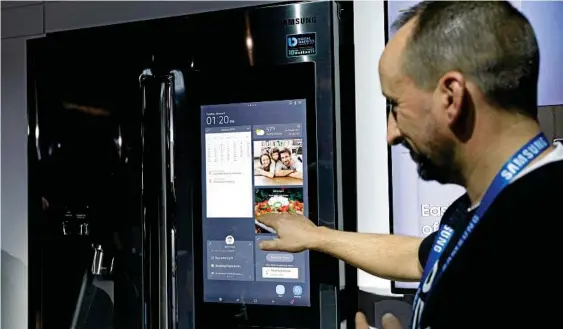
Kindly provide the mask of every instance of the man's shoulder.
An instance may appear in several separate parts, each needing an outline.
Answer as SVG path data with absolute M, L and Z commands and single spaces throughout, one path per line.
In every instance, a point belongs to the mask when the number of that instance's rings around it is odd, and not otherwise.
M 562 202 L 563 188 L 563 160 L 558 160 L 544 165 L 536 169 L 515 181 L 507 187 L 499 196 L 499 203 L 507 202 L 511 199 L 515 202 L 521 200 L 539 200 L 544 203 L 557 197 Z M 519 205 L 513 203 L 512 206 Z
M 536 308 L 540 308 L 542 304 L 534 301 L 546 299 L 550 296 L 545 289 L 518 289 L 522 284 L 522 280 L 541 283 L 558 272 L 558 258 L 561 250 L 560 245 L 561 225 L 559 220 L 562 207 L 563 185 L 563 161 L 553 161 L 535 169 L 506 187 L 493 202 L 478 225 L 454 258 L 437 290 L 441 294 L 432 303 L 440 304 L 440 314 L 436 313 L 436 319 L 443 324 L 455 324 L 458 319 L 467 315 L 467 310 L 478 304 L 478 314 L 468 318 L 458 328 L 474 328 L 487 322 L 491 327 L 511 326 L 512 322 L 518 326 L 529 319 L 511 315 L 528 313 Z M 499 298 L 485 298 L 492 293 L 503 297 L 503 311 L 498 309 Z M 530 252 L 536 251 L 541 247 L 541 256 L 529 257 Z
M 441 224 L 444 224 L 444 221 L 447 221 L 456 215 L 463 217 L 467 209 L 470 207 L 471 203 L 468 195 L 465 193 L 450 204 L 450 205 L 443 214 L 441 221 Z
M 562 209 L 563 193 L 563 161 L 554 161 L 532 171 L 511 184 L 504 189 L 495 200 L 487 211 L 485 217 L 493 219 L 493 226 L 508 232 L 515 233 L 519 231 L 522 233 L 526 232 L 525 228 L 542 227 L 547 223 L 551 223 L 555 216 L 559 216 Z
M 505 188 L 497 198 L 501 200 L 513 198 L 520 198 L 524 197 L 529 198 L 543 199 L 547 196 L 552 197 L 563 197 L 563 158 L 546 164 L 528 173 L 515 181 Z M 465 193 L 453 202 L 446 211 L 445 215 L 460 209 L 464 210 L 470 207 L 471 202 L 467 194 Z M 495 205 L 500 202 L 494 202 Z

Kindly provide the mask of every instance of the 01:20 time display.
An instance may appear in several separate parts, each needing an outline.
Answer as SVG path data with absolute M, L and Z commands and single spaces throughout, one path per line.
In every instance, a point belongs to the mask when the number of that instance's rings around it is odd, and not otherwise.
M 206 124 L 209 125 L 213 125 L 217 124 L 221 125 L 226 124 L 234 124 L 234 120 L 232 120 L 226 115 L 220 115 L 218 116 L 210 116 L 206 117 Z

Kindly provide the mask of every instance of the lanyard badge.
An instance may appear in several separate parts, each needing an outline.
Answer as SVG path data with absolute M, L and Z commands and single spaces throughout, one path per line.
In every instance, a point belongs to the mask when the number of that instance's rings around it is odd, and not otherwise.
M 428 295 L 433 287 L 439 280 L 453 259 L 477 225 L 484 214 L 502 190 L 509 185 L 511 181 L 521 173 L 527 165 L 535 159 L 551 145 L 542 132 L 527 143 L 506 162 L 497 174 L 483 197 L 480 205 L 475 212 L 454 248 L 445 260 L 441 268 L 439 268 L 439 261 L 442 254 L 451 240 L 455 232 L 453 227 L 450 224 L 454 218 L 448 218 L 441 227 L 436 236 L 424 269 L 423 275 L 413 303 L 413 315 L 412 328 L 418 328 L 425 302 L 420 299 L 420 293 Z M 459 209 L 454 216 L 459 216 Z

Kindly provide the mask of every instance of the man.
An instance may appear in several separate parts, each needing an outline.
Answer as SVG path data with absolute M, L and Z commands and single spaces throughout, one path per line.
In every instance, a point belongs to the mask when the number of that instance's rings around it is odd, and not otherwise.
M 558 319 L 555 304 L 544 301 L 561 288 L 554 281 L 562 248 L 560 243 L 562 215 L 560 209 L 563 181 L 563 145 L 552 146 L 541 133 L 537 120 L 537 86 L 539 66 L 539 51 L 534 33 L 527 19 L 507 2 L 455 2 L 437 1 L 420 3 L 404 13 L 395 24 L 397 32 L 387 46 L 380 60 L 379 70 L 382 90 L 391 105 L 388 121 L 388 142 L 393 145 L 402 144 L 410 150 L 422 179 L 461 185 L 468 192 L 452 204 L 443 216 L 440 231 L 424 238 L 342 232 L 316 226 L 304 217 L 285 215 L 260 216 L 260 221 L 276 230 L 280 238 L 260 243 L 262 249 L 295 252 L 310 249 L 330 254 L 379 277 L 403 281 L 422 281 L 413 308 L 412 328 L 508 328 L 553 327 Z
M 280 160 L 276 164 L 275 177 L 292 177 L 298 179 L 303 179 L 303 167 L 302 163 L 293 159 L 291 155 L 291 151 L 287 148 L 283 148 L 280 152 Z

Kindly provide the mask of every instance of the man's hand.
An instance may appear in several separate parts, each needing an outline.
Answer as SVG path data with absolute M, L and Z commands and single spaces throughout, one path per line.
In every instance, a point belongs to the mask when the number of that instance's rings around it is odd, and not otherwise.
M 356 313 L 355 322 L 355 328 L 358 329 L 368 329 L 370 328 L 366 318 L 364 314 L 360 312 L 358 312 Z
M 402 326 L 400 322 L 393 314 L 389 313 L 383 315 L 382 320 L 382 328 L 385 329 L 402 329 Z
M 275 214 L 271 213 L 257 217 L 258 221 L 274 229 L 278 235 L 278 239 L 261 241 L 260 246 L 261 250 L 274 251 L 299 252 L 313 248 L 318 241 L 319 229 L 315 224 L 305 217 L 301 215 L 284 213 L 285 214 Z
M 402 329 L 401 323 L 399 321 L 393 314 L 387 313 L 382 318 L 382 329 Z M 369 325 L 366 318 L 364 314 L 358 311 L 355 318 L 355 325 L 356 329 L 369 329 Z

